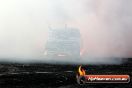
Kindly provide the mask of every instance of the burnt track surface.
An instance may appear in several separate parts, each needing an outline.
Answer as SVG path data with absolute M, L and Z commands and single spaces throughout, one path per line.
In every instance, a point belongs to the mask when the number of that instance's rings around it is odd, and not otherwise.
M 66 65 L 48 64 L 11 64 L 7 63 L 9 64 L 1 64 L 0 67 L 0 88 L 132 88 L 132 86 L 131 82 L 127 84 L 93 84 L 83 85 L 78 85 L 76 82 L 76 73 L 79 66 L 80 65 Z M 87 74 L 129 74 L 132 78 L 132 64 L 124 64 L 120 65 L 83 65 L 84 70 L 85 69 Z

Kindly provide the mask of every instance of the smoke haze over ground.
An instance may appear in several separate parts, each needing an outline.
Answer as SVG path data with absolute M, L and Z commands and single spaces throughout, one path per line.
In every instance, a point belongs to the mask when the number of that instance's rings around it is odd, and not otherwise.
M 47 38 L 47 31 L 49 26 L 56 29 L 57 28 L 62 28 L 66 24 L 70 27 L 77 28 L 80 30 L 82 38 L 83 44 L 83 56 L 82 62 L 96 62 L 94 63 L 103 62 L 114 62 L 114 60 L 110 58 L 115 58 L 132 57 L 132 24 L 131 26 L 132 20 L 132 0 L 1 0 L 0 3 L 0 57 L 2 62 L 3 58 L 8 58 L 8 60 L 12 61 L 28 61 L 38 59 L 42 59 L 43 57 L 42 55 L 44 51 L 44 46 L 46 42 Z M 102 58 L 100 59 L 92 59 L 94 58 Z

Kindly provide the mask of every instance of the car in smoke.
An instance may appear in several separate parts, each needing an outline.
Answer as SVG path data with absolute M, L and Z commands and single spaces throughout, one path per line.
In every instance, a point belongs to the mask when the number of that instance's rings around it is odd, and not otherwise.
M 53 58 L 63 60 L 69 59 L 73 60 L 81 58 L 80 57 L 80 52 L 81 42 L 80 31 L 78 29 L 72 28 L 63 28 L 61 29 L 49 29 L 47 42 L 45 48 L 44 55 L 46 58 L 53 59 L 55 59 Z

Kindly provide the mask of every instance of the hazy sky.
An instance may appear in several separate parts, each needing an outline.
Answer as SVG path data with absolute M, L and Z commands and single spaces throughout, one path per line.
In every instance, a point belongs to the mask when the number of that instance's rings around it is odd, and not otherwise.
M 88 58 L 89 57 L 132 57 L 132 4 L 132 0 L 0 0 L 0 58 L 13 58 L 9 60 L 17 60 L 14 58 L 27 58 L 24 60 L 27 60 L 33 58 L 41 58 L 44 50 L 44 46 L 47 38 L 47 34 L 48 26 L 50 26 L 53 28 L 59 28 L 64 27 L 65 23 L 66 24 L 70 27 L 81 29 L 80 30 L 82 36 L 83 44 L 83 55 Z

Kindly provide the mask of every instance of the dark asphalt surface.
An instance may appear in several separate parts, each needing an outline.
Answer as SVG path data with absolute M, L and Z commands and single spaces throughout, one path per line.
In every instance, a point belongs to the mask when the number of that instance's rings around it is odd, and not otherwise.
M 0 65 L 0 88 L 132 88 L 132 84 L 131 82 L 127 84 L 92 84 L 82 85 L 78 85 L 76 81 L 76 73 L 79 66 L 80 65 L 66 65 L 48 64 L 8 64 L 10 63 L 6 64 L 5 63 Z M 83 67 L 86 71 L 87 74 L 127 74 L 131 76 L 132 78 L 132 64 L 123 64 L 121 65 L 83 65 Z

